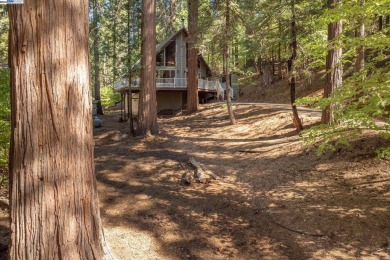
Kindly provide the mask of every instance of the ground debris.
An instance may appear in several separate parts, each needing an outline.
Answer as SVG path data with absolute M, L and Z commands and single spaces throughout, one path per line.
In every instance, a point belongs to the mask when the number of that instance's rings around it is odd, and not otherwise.
M 183 185 L 188 185 L 188 186 L 192 184 L 193 180 L 193 178 L 189 172 L 187 172 L 182 175 L 182 179 L 181 180 Z
M 218 180 L 219 178 L 219 176 L 218 176 L 214 173 L 207 167 L 203 164 L 199 162 L 197 162 L 194 158 L 190 158 L 189 162 L 190 162 L 191 166 L 192 164 L 196 169 L 196 176 L 203 177 L 201 178 L 207 179 L 201 175 L 206 175 L 204 174 L 211 176 L 213 179 Z

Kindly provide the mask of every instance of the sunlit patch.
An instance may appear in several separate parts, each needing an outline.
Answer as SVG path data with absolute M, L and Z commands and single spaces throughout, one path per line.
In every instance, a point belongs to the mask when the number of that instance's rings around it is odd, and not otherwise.
M 113 228 L 109 227 L 104 230 L 106 240 L 112 252 L 117 260 L 121 259 L 125 260 L 130 259 L 166 259 L 158 251 L 158 244 L 154 238 L 145 232 L 139 231 L 134 229 L 121 227 L 117 227 Z

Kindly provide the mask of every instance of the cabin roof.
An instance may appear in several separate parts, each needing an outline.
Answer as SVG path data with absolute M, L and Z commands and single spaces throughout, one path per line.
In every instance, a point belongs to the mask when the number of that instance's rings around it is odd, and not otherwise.
M 156 46 L 156 54 L 158 53 L 170 44 L 169 43 L 178 37 L 177 36 L 181 34 L 183 32 L 188 38 L 188 33 L 184 26 L 183 28 L 178 31 L 170 36 L 171 37 L 166 38 L 166 39 Z
M 165 48 L 175 39 L 182 33 L 184 33 L 188 38 L 188 32 L 185 27 L 181 28 L 181 29 L 174 33 L 156 46 L 156 55 L 162 50 Z M 209 66 L 202 55 L 203 54 L 198 54 L 198 59 L 205 65 L 206 69 L 207 70 L 211 72 L 211 70 Z M 134 65 L 131 70 L 135 70 L 141 67 L 141 60 L 139 59 Z
M 188 33 L 184 26 L 183 28 L 174 33 L 156 46 L 156 55 L 162 50 L 170 44 L 173 40 L 177 38 L 177 36 L 181 34 L 183 32 L 187 37 L 188 35 Z M 134 65 L 132 68 L 132 70 L 133 70 L 137 69 L 141 67 L 140 62 L 141 64 L 141 60 L 139 59 Z

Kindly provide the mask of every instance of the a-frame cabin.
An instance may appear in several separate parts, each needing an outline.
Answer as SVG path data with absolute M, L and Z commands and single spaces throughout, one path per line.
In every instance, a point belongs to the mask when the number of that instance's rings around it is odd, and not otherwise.
M 187 43 L 188 33 L 184 27 L 156 46 L 156 83 L 157 111 L 161 114 L 174 114 L 183 109 L 187 102 L 187 86 L 188 58 Z M 215 81 L 211 80 L 212 74 L 210 68 L 200 53 L 198 56 L 198 90 L 200 102 L 204 102 L 216 96 L 217 88 L 221 89 L 219 81 Z M 133 114 L 137 114 L 138 110 L 138 96 L 140 84 L 140 77 L 136 77 L 132 80 L 131 89 L 133 100 Z M 128 86 L 128 79 L 126 75 L 119 81 L 115 83 L 114 87 L 115 91 L 120 92 L 124 95 L 130 92 Z M 134 72 L 140 69 L 140 60 L 133 67 Z M 124 104 L 127 99 L 123 96 Z M 128 108 L 125 103 L 123 108 Z

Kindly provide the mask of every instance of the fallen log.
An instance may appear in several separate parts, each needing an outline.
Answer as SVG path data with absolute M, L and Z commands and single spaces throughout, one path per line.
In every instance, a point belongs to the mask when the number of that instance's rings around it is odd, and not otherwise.
M 190 158 L 189 162 L 190 162 L 191 166 L 192 164 L 196 169 L 196 175 L 201 174 L 199 175 L 206 174 L 210 176 L 214 179 L 216 180 L 219 179 L 219 176 L 218 176 L 214 173 L 207 167 L 203 164 L 199 162 L 197 162 L 194 158 Z

